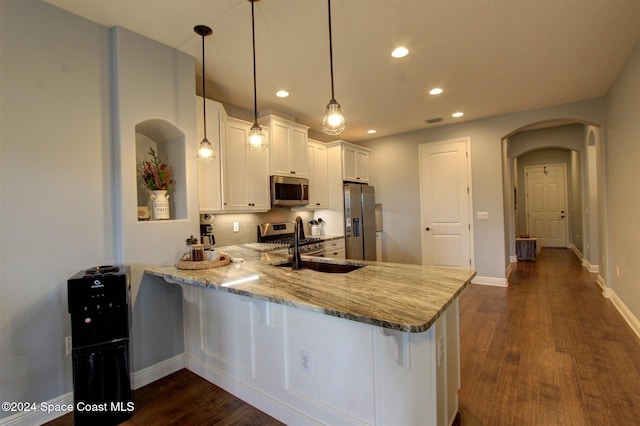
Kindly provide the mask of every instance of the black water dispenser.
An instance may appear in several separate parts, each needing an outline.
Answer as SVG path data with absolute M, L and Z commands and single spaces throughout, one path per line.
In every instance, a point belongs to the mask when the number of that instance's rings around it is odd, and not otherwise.
M 132 417 L 134 408 L 130 379 L 130 336 L 129 267 L 106 265 L 80 271 L 68 280 L 68 305 L 71 319 L 74 411 L 74 425 L 116 425 Z

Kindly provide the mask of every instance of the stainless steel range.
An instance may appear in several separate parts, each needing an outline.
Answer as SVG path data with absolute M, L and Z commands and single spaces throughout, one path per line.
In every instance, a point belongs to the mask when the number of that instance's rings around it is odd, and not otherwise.
M 258 243 L 264 243 L 277 244 L 281 245 L 291 253 L 291 248 L 294 242 L 295 228 L 294 222 L 283 222 L 279 223 L 266 223 L 258 225 Z M 303 234 L 299 244 L 301 255 L 314 256 L 324 256 L 325 252 L 325 247 L 324 242 L 321 238 L 315 237 L 305 238 Z

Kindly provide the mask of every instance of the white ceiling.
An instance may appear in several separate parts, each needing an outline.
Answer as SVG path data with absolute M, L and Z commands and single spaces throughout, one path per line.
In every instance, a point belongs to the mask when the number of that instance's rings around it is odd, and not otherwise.
M 341 139 L 356 141 L 373 138 L 365 132 L 371 128 L 378 129 L 375 137 L 603 96 L 640 37 L 640 0 L 332 0 L 332 13 L 335 96 L 343 108 L 348 126 Z M 198 79 L 201 74 L 201 38 L 192 30 L 196 24 L 211 26 L 214 34 L 206 39 L 206 73 L 208 97 L 253 110 L 253 91 L 250 1 L 245 0 L 44 0 L 49 3 L 106 26 L 121 26 L 190 54 L 196 58 Z M 271 109 L 294 115 L 298 121 L 318 130 L 325 107 L 331 97 L 330 79 L 327 0 L 262 0 L 255 3 L 258 104 L 259 112 Z M 390 51 L 398 45 L 409 47 L 410 55 L 401 59 L 391 58 Z M 426 91 L 437 85 L 446 91 L 437 97 L 427 95 Z M 277 98 L 274 93 L 283 87 L 292 94 L 286 99 Z M 442 116 L 442 123 L 429 125 L 424 120 Z M 463 110 L 464 117 L 455 120 L 450 114 Z

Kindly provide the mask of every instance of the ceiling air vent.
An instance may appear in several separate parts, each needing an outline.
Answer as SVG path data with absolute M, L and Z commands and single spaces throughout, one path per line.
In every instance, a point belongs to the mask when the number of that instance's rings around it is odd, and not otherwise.
M 432 124 L 437 123 L 442 121 L 442 118 L 440 117 L 436 117 L 434 118 L 426 119 L 425 122 L 429 124 Z

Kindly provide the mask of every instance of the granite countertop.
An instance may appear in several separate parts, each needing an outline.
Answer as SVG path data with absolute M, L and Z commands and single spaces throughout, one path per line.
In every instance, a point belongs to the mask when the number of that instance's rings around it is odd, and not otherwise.
M 278 246 L 266 244 L 261 247 L 250 245 L 225 246 L 218 250 L 232 256 L 234 260 L 244 260 L 223 267 L 203 270 L 181 270 L 173 266 L 151 266 L 145 268 L 145 272 L 171 281 L 216 289 L 245 296 L 391 329 L 419 333 L 428 329 L 475 275 L 473 270 L 424 266 L 383 262 L 303 257 L 307 259 L 330 263 L 349 264 L 363 264 L 367 266 L 344 274 L 318 272 L 308 269 L 293 271 L 287 267 L 273 266 L 288 260 L 286 255 L 271 252 Z

